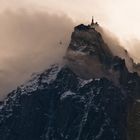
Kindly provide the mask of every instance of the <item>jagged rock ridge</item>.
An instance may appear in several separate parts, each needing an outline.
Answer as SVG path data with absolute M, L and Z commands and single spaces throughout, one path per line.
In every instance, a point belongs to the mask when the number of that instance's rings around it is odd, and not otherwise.
M 0 139 L 3 140 L 127 140 L 128 136 L 127 117 L 128 111 L 128 107 L 133 103 L 132 96 L 139 96 L 139 83 L 140 79 L 136 73 L 129 73 L 125 65 L 125 62 L 118 57 L 114 57 L 106 44 L 103 40 L 101 34 L 94 29 L 84 25 L 76 26 L 72 35 L 72 39 L 66 55 L 66 64 L 61 66 L 57 65 L 53 65 L 47 70 L 35 76 L 26 84 L 19 87 L 8 95 L 8 97 L 0 104 Z M 96 66 L 90 68 L 91 65 Z
M 80 140 L 101 139 L 103 140 L 110 139 L 114 140 L 125 136 L 122 130 L 126 129 L 125 110 L 126 105 L 125 98 L 119 89 L 116 87 L 109 81 L 105 79 L 100 79 L 86 80 L 80 79 L 68 68 L 64 66 L 58 73 L 56 78 L 49 84 L 46 82 L 40 83 L 39 79 L 45 78 L 47 76 L 42 74 L 37 78 L 33 80 L 38 81 L 35 86 L 34 81 L 29 84 L 30 86 L 32 83 L 32 89 L 19 87 L 18 89 L 12 92 L 4 103 L 1 107 L 0 116 L 0 136 L 2 140 L 8 139 L 9 140 L 32 140 L 30 139 L 39 140 L 52 140 L 50 139 L 59 140 Z M 40 88 L 40 84 L 45 86 Z M 117 120 L 119 120 L 119 124 Z

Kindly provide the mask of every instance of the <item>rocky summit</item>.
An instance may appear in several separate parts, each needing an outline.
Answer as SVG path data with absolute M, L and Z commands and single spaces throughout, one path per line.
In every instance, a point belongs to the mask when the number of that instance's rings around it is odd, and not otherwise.
M 0 140 L 139 140 L 139 132 L 140 128 L 138 124 L 139 119 L 140 102 L 139 98 L 140 84 L 140 79 L 137 73 L 130 73 L 125 64 L 125 60 L 113 55 L 108 46 L 103 39 L 101 34 L 94 28 L 81 24 L 83 25 L 76 26 L 72 35 L 70 44 L 68 47 L 64 61 L 64 64 L 54 64 L 48 69 L 40 73 L 33 76 L 30 81 L 25 84 L 18 87 L 10 93 L 5 100 L 0 103 Z

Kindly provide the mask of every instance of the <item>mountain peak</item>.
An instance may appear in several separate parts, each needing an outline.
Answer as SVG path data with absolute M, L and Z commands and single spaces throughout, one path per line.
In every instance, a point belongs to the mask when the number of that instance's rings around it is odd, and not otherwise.
M 93 28 L 92 29 L 90 25 L 84 25 L 82 24 L 75 27 L 71 37 L 71 42 L 70 42 L 66 55 L 68 68 L 69 66 L 76 74 L 85 79 L 98 78 L 106 77 L 108 79 L 112 81 L 117 85 L 119 84 L 120 73 L 122 73 L 122 68 L 117 69 L 117 71 L 114 67 L 116 63 L 117 64 L 120 63 L 119 59 L 121 60 L 121 58 L 117 58 L 113 55 L 109 47 L 104 41 L 101 34 L 95 29 L 99 27 Z M 124 61 L 123 65 L 125 73 L 127 73 L 127 69 Z
M 113 55 L 108 46 L 104 41 L 101 34 L 96 30 L 94 20 L 91 25 L 84 25 L 82 24 L 75 27 L 71 37 L 71 41 L 66 52 L 66 62 L 63 66 L 53 65 L 48 69 L 39 74 L 37 74 L 27 83 L 19 87 L 8 95 L 4 101 L 0 103 L 0 136 L 1 140 L 75 140 L 126 140 L 128 135 L 127 121 L 133 117 L 133 114 L 127 112 L 132 109 L 129 106 L 133 104 L 133 100 L 134 96 L 139 96 L 140 86 L 140 77 L 135 73 L 130 73 L 125 65 L 125 60 Z M 139 113 L 138 110 L 134 114 L 136 118 Z M 131 119 L 130 124 L 134 121 Z M 131 129 L 136 130 L 133 127 Z
M 104 41 L 100 33 L 94 28 L 93 29 L 90 25 L 86 25 L 80 24 L 82 25 L 79 25 L 74 28 L 74 32 L 72 34 L 71 38 L 71 42 L 68 48 L 70 50 L 84 52 L 84 53 L 89 55 L 92 56 L 98 55 L 99 59 L 103 61 L 105 60 L 103 59 L 107 59 L 104 61 L 109 61 L 110 57 L 112 57 L 112 54 L 109 48 L 105 42 Z

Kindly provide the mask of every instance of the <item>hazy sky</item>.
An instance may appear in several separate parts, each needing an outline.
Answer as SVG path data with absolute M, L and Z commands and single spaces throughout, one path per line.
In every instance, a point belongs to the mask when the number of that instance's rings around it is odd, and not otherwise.
M 75 20 L 83 22 L 88 22 L 93 14 L 98 21 L 99 22 L 104 26 L 105 26 L 111 30 L 113 30 L 118 36 L 123 37 L 128 38 L 126 37 L 136 38 L 134 37 L 140 38 L 140 26 L 139 28 L 140 22 L 140 1 L 138 0 L 0 0 L 0 6 L 2 7 L 1 9 L 4 7 L 10 6 L 11 8 L 20 7 L 36 8 L 40 8 L 40 9 L 49 11 L 51 13 L 55 13 L 59 14 L 63 12 L 67 14 Z
M 64 54 L 70 40 L 70 35 L 73 29 L 74 25 L 81 23 L 89 24 L 91 22 L 91 18 L 93 15 L 100 25 L 101 25 L 117 35 L 118 38 L 122 40 L 130 40 L 125 42 L 125 46 L 131 53 L 136 60 L 140 62 L 140 20 L 140 7 L 139 9 L 140 1 L 138 0 L 0 0 L 0 98 L 5 97 L 6 93 L 15 88 L 28 78 L 34 72 L 42 70 L 46 68 L 52 63 L 56 62 L 63 57 Z M 63 47 L 58 45 L 61 39 L 63 42 Z
M 4 12 L 0 14 L 0 99 L 6 95 L 9 91 L 14 89 L 28 79 L 30 79 L 31 74 L 37 72 L 41 71 L 48 68 L 52 64 L 59 63 L 62 59 L 69 44 L 71 32 L 72 32 L 74 25 L 71 19 L 64 15 L 59 16 L 55 15 L 51 15 L 46 12 L 36 10 L 32 13 L 31 13 L 24 9 L 15 11 L 9 9 L 9 10 Z M 59 44 L 61 40 L 62 44 Z

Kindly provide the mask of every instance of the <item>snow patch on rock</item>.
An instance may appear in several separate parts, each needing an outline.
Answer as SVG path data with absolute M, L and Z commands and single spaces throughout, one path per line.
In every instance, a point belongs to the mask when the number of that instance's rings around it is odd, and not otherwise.
M 44 89 L 43 85 L 47 86 L 49 84 L 53 82 L 56 78 L 58 74 L 62 67 L 63 66 L 56 65 L 52 65 L 48 70 L 44 70 L 46 71 L 40 73 L 33 76 L 32 79 L 27 82 L 27 83 L 20 87 L 21 91 L 22 94 L 26 94 L 37 90 L 38 89 Z
M 68 97 L 68 96 L 72 96 L 76 94 L 77 93 L 74 93 L 70 91 L 67 91 L 65 92 L 61 95 L 60 100 L 62 100 Z
M 93 79 L 86 80 L 80 79 L 79 78 L 80 83 L 79 81 L 80 85 L 80 87 L 83 87 L 87 84 L 91 83 L 93 80 Z

